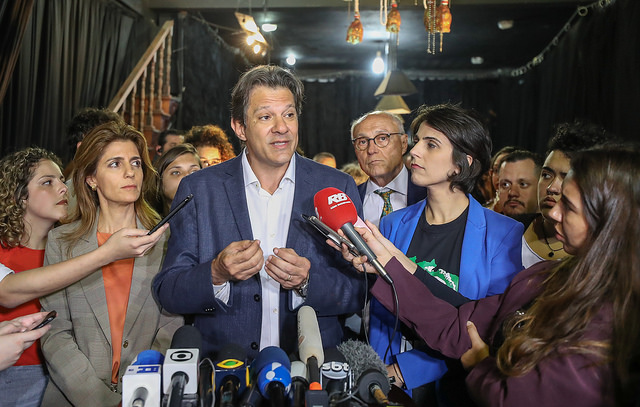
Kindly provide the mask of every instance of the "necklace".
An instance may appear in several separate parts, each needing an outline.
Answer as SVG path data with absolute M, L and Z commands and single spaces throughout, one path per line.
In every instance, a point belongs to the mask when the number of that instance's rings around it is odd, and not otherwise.
M 556 254 L 554 253 L 563 249 L 563 247 L 561 247 L 558 249 L 554 249 L 551 247 L 547 237 L 546 232 L 544 225 L 544 219 L 542 225 L 543 236 L 546 244 L 549 248 L 551 250 L 548 254 L 548 257 L 552 258 Z

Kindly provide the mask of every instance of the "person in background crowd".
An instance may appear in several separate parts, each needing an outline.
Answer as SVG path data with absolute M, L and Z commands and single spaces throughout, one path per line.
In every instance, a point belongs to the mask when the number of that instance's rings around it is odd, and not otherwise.
M 350 162 L 344 165 L 340 169 L 340 171 L 344 172 L 350 175 L 354 178 L 356 185 L 360 185 L 368 180 L 368 176 L 361 168 L 358 162 L 357 161 L 353 162 Z
M 638 390 L 640 383 L 640 326 L 637 322 L 640 310 L 640 239 L 640 149 L 636 146 L 608 146 L 576 152 L 571 159 L 571 166 L 563 182 L 561 199 L 550 209 L 549 216 L 555 223 L 555 232 L 569 256 L 561 261 L 540 262 L 516 275 L 504 294 L 474 301 L 455 307 L 437 298 L 413 273 L 420 270 L 370 224 L 371 232 L 364 229 L 358 230 L 393 279 L 399 300 L 396 308 L 391 287 L 379 278 L 370 292 L 388 309 L 399 312 L 399 317 L 407 326 L 411 326 L 430 347 L 451 358 L 458 358 L 468 371 L 466 385 L 476 404 L 490 406 L 636 406 L 640 400 Z M 342 254 L 359 270 L 366 258 L 353 258 L 344 247 Z
M 365 285 L 347 263 L 321 239 L 300 216 L 314 213 L 314 195 L 324 188 L 335 187 L 352 197 L 357 208 L 361 208 L 353 178 L 337 170 L 302 157 L 295 153 L 298 143 L 298 121 L 303 99 L 303 84 L 289 71 L 281 67 L 261 65 L 246 71 L 232 90 L 231 125 L 236 135 L 246 146 L 240 156 L 221 164 L 200 170 L 181 181 L 173 203 L 178 202 L 190 193 L 194 195 L 189 211 L 178 211 L 171 225 L 171 234 L 162 271 L 154 280 L 154 291 L 160 303 L 170 312 L 194 316 L 194 325 L 203 333 L 203 354 L 213 354 L 232 342 L 246 351 L 249 360 L 255 358 L 261 348 L 274 345 L 291 354 L 297 349 L 297 309 L 305 303 L 317 311 L 323 347 L 336 346 L 344 336 L 339 316 L 359 310 L 363 305 Z
M 183 130 L 173 129 L 168 129 L 160 133 L 157 144 L 155 148 L 155 152 L 154 161 L 157 161 L 160 157 L 171 149 L 185 142 L 185 133 Z
M 40 299 L 44 311 L 56 310 L 59 316 L 51 322 L 51 329 L 41 338 L 41 345 L 51 379 L 45 391 L 42 406 L 88 405 L 97 406 L 116 406 L 121 402 L 122 376 L 139 352 L 148 348 L 165 352 L 177 327 L 183 324 L 182 318 L 169 315 L 158 306 L 151 293 L 151 282 L 161 266 L 163 245 L 161 240 L 159 245 L 150 250 L 142 258 L 120 260 L 102 267 L 100 273 L 94 273 L 63 289 Z M 68 223 L 50 232 L 45 254 L 45 264 L 54 264 L 98 248 L 114 233 L 122 228 L 151 228 L 161 219 L 144 198 L 155 181 L 155 173 L 150 161 L 144 136 L 132 127 L 121 122 L 109 122 L 93 129 L 85 138 L 76 155 L 74 171 L 72 177 L 78 200 L 77 211 Z
M 524 268 L 529 267 L 542 260 L 560 260 L 568 255 L 564 249 L 562 242 L 558 240 L 554 229 L 555 223 L 549 216 L 550 211 L 562 197 L 561 192 L 562 184 L 570 168 L 570 160 L 576 152 L 607 142 L 607 135 L 605 129 L 590 123 L 577 121 L 573 123 L 564 123 L 557 126 L 554 136 L 549 140 L 547 154 L 539 178 L 537 186 L 537 195 L 539 212 L 525 226 L 523 238 L 522 256 Z
M 154 201 L 160 202 L 155 209 L 164 216 L 168 214 L 179 184 L 184 177 L 197 171 L 202 168 L 200 158 L 195 148 L 191 144 L 187 143 L 175 147 L 165 154 L 156 162 L 155 167 L 158 174 L 156 188 L 154 192 Z
M 473 299 L 502 293 L 516 273 L 521 271 L 521 240 L 523 228 L 520 223 L 482 207 L 470 194 L 479 176 L 489 167 L 491 140 L 484 124 L 475 114 L 456 105 L 444 104 L 419 108 L 411 125 L 411 132 L 414 136 L 414 146 L 410 152 L 412 157 L 411 178 L 415 185 L 425 189 L 427 197 L 418 203 L 393 212 L 381 219 L 380 232 L 419 266 L 418 275 L 422 281 L 434 278 L 443 283 L 445 289 Z M 470 404 L 457 384 L 462 371 L 455 362 L 442 357 L 427 347 L 406 327 L 398 328 L 401 333 L 394 336 L 395 317 L 373 298 L 371 302 L 369 335 L 371 344 L 388 366 L 388 372 L 398 386 L 408 389 L 418 405 L 434 404 L 436 395 L 448 405 L 461 406 Z M 441 379 L 438 387 L 434 381 Z M 423 312 L 432 312 L 426 307 Z
M 313 158 L 313 161 L 315 161 L 333 168 L 337 168 L 337 165 L 336 160 L 334 155 L 328 152 L 319 152 L 321 153 L 317 153 Z
M 415 185 L 403 163 L 403 154 L 407 151 L 408 143 L 408 137 L 404 130 L 402 119 L 397 115 L 382 111 L 374 111 L 365 114 L 352 122 L 351 129 L 351 139 L 357 159 L 362 169 L 369 177 L 368 181 L 359 185 L 358 190 L 363 203 L 364 219 L 368 220 L 377 225 L 382 217 L 394 210 L 400 209 L 419 201 L 426 196 L 426 189 Z
M 505 146 L 496 152 L 493 156 L 491 160 L 491 166 L 489 170 L 493 192 L 493 197 L 491 201 L 483 206 L 491 210 L 501 213 L 502 209 L 502 204 L 499 200 L 499 171 L 504 157 L 517 149 L 515 146 Z
M 196 148 L 203 168 L 221 163 L 235 157 L 233 147 L 229 141 L 227 135 L 219 126 L 213 125 L 205 125 L 203 126 L 195 126 L 190 129 L 185 140 Z
M 537 198 L 537 181 L 539 177 L 542 164 L 542 158 L 538 154 L 525 150 L 517 150 L 504 157 L 499 172 L 499 201 L 502 207 L 502 214 L 510 217 L 514 217 L 529 214 L 533 214 L 538 211 Z

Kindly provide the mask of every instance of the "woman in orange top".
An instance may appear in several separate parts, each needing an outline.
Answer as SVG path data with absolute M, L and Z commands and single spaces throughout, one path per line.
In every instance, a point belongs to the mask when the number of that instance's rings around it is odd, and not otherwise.
M 117 406 L 121 400 L 121 377 L 140 351 L 148 349 L 166 351 L 175 330 L 182 325 L 182 318 L 165 314 L 151 296 L 151 281 L 161 266 L 163 241 L 141 258 L 120 260 L 101 268 L 101 272 L 95 273 L 64 289 L 41 299 L 43 310 L 58 310 L 58 317 L 51 324 L 51 329 L 40 340 L 51 378 L 44 397 L 42 406 L 88 405 L 97 406 Z M 97 248 L 113 233 L 122 228 L 139 227 L 149 229 L 159 221 L 159 216 L 144 199 L 156 176 L 149 159 L 144 135 L 124 123 L 110 122 L 97 127 L 86 135 L 74 159 L 75 167 L 72 177 L 77 199 L 77 207 L 69 223 L 53 230 L 46 249 L 45 264 L 56 263 Z

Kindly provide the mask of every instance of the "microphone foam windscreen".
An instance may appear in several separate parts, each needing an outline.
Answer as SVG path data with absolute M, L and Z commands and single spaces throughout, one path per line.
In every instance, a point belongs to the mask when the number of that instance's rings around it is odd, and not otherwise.
M 387 375 L 387 371 L 386 366 L 374 349 L 370 346 L 363 342 L 354 340 L 349 340 L 338 345 L 338 349 L 345 357 L 350 366 L 354 379 L 358 380 L 364 372 L 370 369 L 376 370 L 382 373 L 386 379 Z
M 311 307 L 306 305 L 299 308 L 297 316 L 298 324 L 298 335 L 299 357 L 305 364 L 310 357 L 315 356 L 319 367 L 324 361 L 324 355 L 321 336 L 315 310 Z
M 317 192 L 314 197 L 314 206 L 319 219 L 332 229 L 336 231 L 342 227 L 345 223 L 356 223 L 358 216 L 355 206 L 347 194 L 336 188 L 328 187 Z
M 131 365 L 153 365 L 162 364 L 164 360 L 164 356 L 159 351 L 153 350 L 144 350 L 139 353 L 134 361 Z
M 184 325 L 176 330 L 173 337 L 171 342 L 170 349 L 200 349 L 202 341 L 200 332 L 197 328 L 191 325 Z

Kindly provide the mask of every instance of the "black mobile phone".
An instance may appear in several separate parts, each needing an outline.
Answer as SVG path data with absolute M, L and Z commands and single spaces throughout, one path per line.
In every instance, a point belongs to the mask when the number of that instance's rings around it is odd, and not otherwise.
M 351 253 L 355 256 L 360 256 L 360 254 L 356 247 L 352 242 L 345 238 L 341 236 L 332 229 L 325 224 L 317 217 L 313 215 L 309 216 L 309 215 L 302 214 L 302 217 L 324 236 L 327 239 L 329 239 L 338 246 L 340 247 L 343 242 L 348 248 Z
M 43 320 L 43 321 L 33 328 L 31 330 L 35 330 L 43 327 L 48 324 L 54 319 L 57 317 L 57 312 L 54 310 L 48 313 Z
M 155 226 L 148 232 L 148 235 L 151 235 L 166 223 L 180 210 L 193 198 L 193 194 L 189 194 L 186 198 L 170 211 L 170 213 L 166 216 Z

